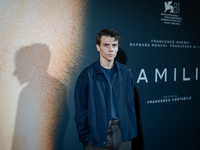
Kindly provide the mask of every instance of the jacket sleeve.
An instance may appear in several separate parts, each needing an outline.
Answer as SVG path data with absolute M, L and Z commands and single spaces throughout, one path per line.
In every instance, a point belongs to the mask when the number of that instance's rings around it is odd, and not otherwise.
M 87 122 L 88 113 L 87 102 L 87 96 L 88 98 L 87 91 L 87 80 L 81 77 L 78 77 L 76 85 L 74 94 L 75 106 L 75 117 L 76 129 L 79 135 L 79 141 L 82 142 L 84 147 L 89 143 L 89 138 Z
M 133 76 L 130 68 L 129 71 L 129 72 L 131 80 L 131 86 L 134 93 L 134 81 Z

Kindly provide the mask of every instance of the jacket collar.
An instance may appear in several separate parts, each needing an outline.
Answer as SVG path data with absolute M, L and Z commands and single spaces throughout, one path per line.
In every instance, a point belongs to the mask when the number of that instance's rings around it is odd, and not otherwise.
M 100 57 L 95 63 L 95 70 L 96 74 L 102 74 L 103 72 L 102 73 L 100 62 Z M 115 69 L 116 71 L 121 70 L 120 63 L 119 62 L 115 60 L 114 62 L 115 66 Z

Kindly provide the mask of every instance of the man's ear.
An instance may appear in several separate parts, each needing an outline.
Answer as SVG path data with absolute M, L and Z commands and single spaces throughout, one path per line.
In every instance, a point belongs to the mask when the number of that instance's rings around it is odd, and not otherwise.
M 100 47 L 97 43 L 96 45 L 97 51 L 100 52 Z

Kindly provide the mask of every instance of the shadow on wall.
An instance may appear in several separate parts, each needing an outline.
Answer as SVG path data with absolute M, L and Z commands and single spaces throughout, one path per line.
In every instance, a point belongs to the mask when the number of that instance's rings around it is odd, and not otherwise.
M 138 134 L 137 137 L 132 140 L 132 149 L 135 150 L 144 150 L 143 138 L 142 134 L 141 125 L 141 119 L 140 110 L 140 106 L 139 102 L 140 104 L 138 92 L 136 88 L 137 87 L 134 87 L 135 101 L 136 114 L 137 122 L 137 130 Z
M 132 149 L 135 150 L 144 150 L 143 141 L 142 133 L 141 128 L 140 121 L 141 123 L 140 116 L 140 111 L 139 96 L 136 88 L 134 86 L 135 102 L 136 115 L 137 121 L 137 126 L 138 136 L 132 140 Z M 125 65 L 126 65 L 127 59 L 126 53 L 125 53 L 120 47 L 117 55 L 115 59 L 119 62 Z
M 127 57 L 124 51 L 120 48 L 119 49 L 117 55 L 115 59 L 116 60 L 121 63 L 125 65 L 127 61 Z
M 62 149 L 65 131 L 68 123 L 69 118 L 69 114 L 68 107 L 66 102 L 67 94 L 67 87 L 62 83 L 58 80 L 51 76 L 47 71 L 50 61 L 51 54 L 49 49 L 47 45 L 43 44 L 35 44 L 18 49 L 15 57 L 16 69 L 14 74 L 18 79 L 21 84 L 26 84 L 22 90 L 20 94 L 18 102 L 18 106 L 16 114 L 16 119 L 13 140 L 12 150 L 26 150 L 46 149 L 50 150 L 57 149 Z

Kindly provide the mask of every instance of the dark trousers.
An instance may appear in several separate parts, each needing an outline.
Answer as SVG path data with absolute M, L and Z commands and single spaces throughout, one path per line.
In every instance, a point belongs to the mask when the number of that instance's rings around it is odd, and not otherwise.
M 106 148 L 98 147 L 97 147 L 93 145 L 89 142 L 89 143 L 85 148 L 85 150 L 131 150 L 131 141 L 132 140 L 123 142 L 122 139 L 120 125 L 108 125 L 107 132 L 107 146 Z

